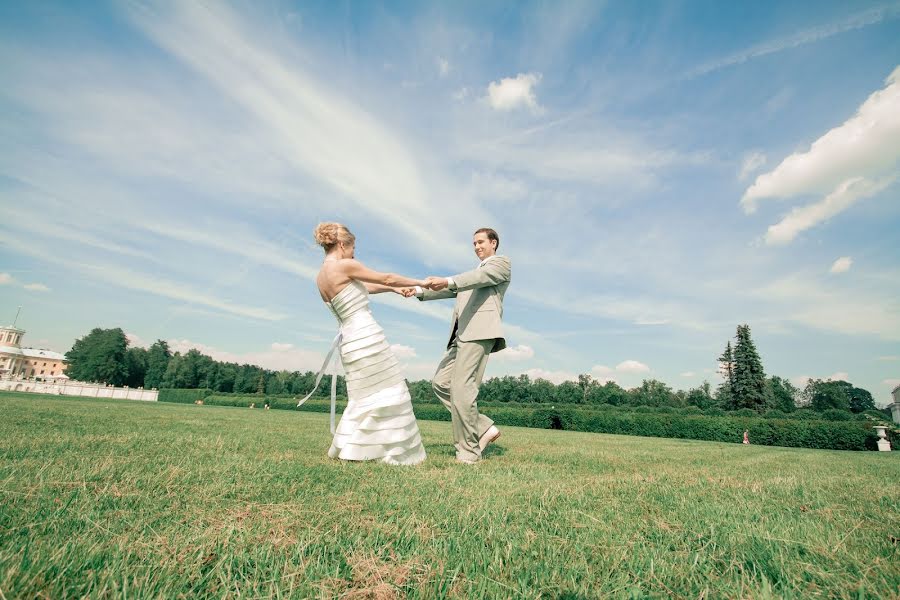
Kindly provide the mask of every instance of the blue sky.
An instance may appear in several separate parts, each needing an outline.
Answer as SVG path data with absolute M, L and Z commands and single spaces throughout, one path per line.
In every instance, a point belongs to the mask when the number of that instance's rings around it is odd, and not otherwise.
M 279 3 L 3 3 L 0 7 L 0 316 L 10 322 L 20 304 L 27 343 L 64 352 L 92 327 L 121 327 L 142 345 L 164 338 L 178 349 L 197 347 L 217 358 L 299 370 L 317 368 L 336 328 L 312 283 L 322 256 L 310 233 L 320 220 L 342 220 L 358 235 L 358 257 L 373 268 L 416 276 L 449 275 L 475 266 L 470 233 L 480 226 L 494 226 L 514 269 L 505 312 L 510 350 L 491 359 L 488 376 L 524 372 L 558 381 L 584 372 L 631 387 L 652 376 L 680 389 L 717 380 L 715 360 L 740 323 L 749 323 L 767 371 L 802 383 L 805 377 L 841 377 L 870 390 L 881 405 L 900 381 L 900 181 L 900 2 L 607 2 Z M 450 305 L 380 297 L 374 309 L 413 379 L 431 376 L 448 331 Z

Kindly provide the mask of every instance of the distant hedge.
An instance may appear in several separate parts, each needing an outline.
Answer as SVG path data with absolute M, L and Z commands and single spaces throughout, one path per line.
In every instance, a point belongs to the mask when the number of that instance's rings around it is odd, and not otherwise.
M 253 403 L 258 408 L 263 408 L 267 400 L 271 409 L 297 410 L 297 398 L 293 396 L 235 395 L 226 394 L 212 394 L 205 399 L 205 404 L 224 406 L 247 407 Z M 330 412 L 330 399 L 313 397 L 305 403 L 301 409 L 312 412 Z M 340 396 L 337 400 L 337 411 L 342 412 L 347 403 L 346 398 Z
M 173 389 L 159 389 L 158 401 L 164 402 L 192 404 L 197 400 L 204 399 L 212 393 L 212 390 L 203 388 L 195 389 Z
M 703 415 L 676 409 L 664 412 L 626 410 L 616 407 L 604 408 L 575 405 L 553 406 L 485 403 L 478 406 L 499 425 L 600 433 L 741 443 L 745 429 L 752 444 L 760 445 L 845 450 L 876 450 L 877 437 L 870 421 L 812 419 L 807 415 L 797 418 L 778 418 L 729 414 L 718 416 Z M 261 410 L 267 398 L 272 409 L 296 410 L 296 398 L 289 396 L 215 394 L 208 390 L 161 390 L 159 400 L 164 402 L 193 403 L 200 398 L 208 405 L 247 407 L 252 403 Z M 441 404 L 415 403 L 414 410 L 417 418 L 423 420 L 450 421 L 450 414 Z M 312 412 L 329 412 L 330 399 L 313 397 L 300 410 Z M 342 412 L 347 403 L 345 397 L 337 400 L 337 411 Z M 896 447 L 900 440 L 888 430 L 892 444 Z
M 547 426 L 568 430 L 644 436 L 731 442 L 741 443 L 745 429 L 752 444 L 792 447 L 847 450 L 876 450 L 877 437 L 870 423 L 859 421 L 815 421 L 735 416 L 705 416 L 668 414 L 601 412 L 569 410 L 536 411 L 532 426 Z

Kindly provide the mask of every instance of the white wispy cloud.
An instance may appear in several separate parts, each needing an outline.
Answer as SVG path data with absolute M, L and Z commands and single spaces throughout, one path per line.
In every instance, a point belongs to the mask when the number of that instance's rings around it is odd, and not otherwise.
M 738 180 L 743 180 L 765 165 L 767 159 L 765 154 L 757 150 L 746 155 L 743 160 L 741 166 L 738 176 Z
M 799 389 L 803 390 L 811 379 L 813 378 L 807 375 L 798 375 L 790 378 L 791 383 Z
M 835 274 L 847 272 L 851 268 L 853 261 L 851 257 L 841 257 L 836 259 L 830 268 L 830 272 Z
M 130 268 L 126 269 L 111 263 L 95 263 L 90 264 L 74 261 L 45 250 L 28 241 L 21 239 L 7 232 L 3 239 L 4 243 L 18 252 L 41 259 L 52 264 L 58 264 L 86 275 L 98 281 L 103 281 L 116 286 L 216 309 L 239 316 L 271 321 L 283 320 L 288 315 L 266 308 L 246 305 L 193 289 L 190 285 L 174 281 L 155 275 L 145 274 Z
M 767 312 L 780 315 L 779 319 L 800 324 L 824 331 L 853 335 L 866 335 L 889 340 L 900 340 L 900 305 L 896 298 L 878 288 L 856 286 L 846 289 L 832 282 L 827 284 L 805 274 L 796 273 L 750 291 L 751 296 L 767 305 Z
M 503 350 L 493 355 L 496 359 L 508 361 L 519 361 L 532 359 L 535 355 L 534 349 L 530 346 L 522 344 L 512 346 L 508 346 Z
M 529 108 L 534 112 L 540 112 L 541 108 L 538 102 L 534 89 L 540 82 L 542 78 L 542 73 L 521 73 L 514 77 L 508 77 L 489 83 L 487 91 L 487 99 L 490 106 L 496 110 L 507 111 L 525 107 Z
M 195 245 L 200 245 L 222 252 L 239 256 L 261 265 L 267 265 L 310 280 L 315 280 L 320 265 L 300 259 L 294 251 L 284 245 L 262 237 L 251 230 L 234 223 L 208 219 L 204 227 L 192 227 L 182 224 L 158 218 L 132 222 L 132 227 L 145 230 L 161 236 Z
M 892 389 L 898 386 L 900 386 L 900 378 L 891 378 L 887 379 L 883 379 L 882 384 L 887 386 L 891 388 Z
M 810 380 L 815 379 L 819 379 L 825 381 L 849 381 L 849 374 L 846 372 L 836 372 L 830 375 L 822 377 L 818 376 L 811 376 L 805 375 L 795 376 L 790 378 L 791 383 L 801 390 L 806 387 Z
M 599 122 L 586 116 L 575 114 L 533 127 L 494 135 L 489 132 L 475 132 L 456 149 L 461 160 L 476 161 L 483 166 L 529 178 L 536 177 L 556 185 L 559 181 L 606 186 L 620 186 L 630 190 L 645 190 L 656 186 L 662 173 L 671 168 L 699 167 L 712 161 L 710 155 L 703 151 L 683 151 L 632 130 L 620 130 L 606 122 Z
M 847 182 L 869 182 L 856 185 L 877 187 L 896 178 L 900 159 L 900 97 L 900 66 L 887 77 L 886 87 L 870 95 L 853 117 L 816 140 L 807 151 L 793 154 L 784 159 L 774 170 L 759 176 L 743 195 L 741 204 L 747 214 L 754 212 L 760 200 L 770 198 L 788 198 L 802 195 L 827 193 L 852 185 Z
M 626 360 L 616 365 L 616 371 L 623 373 L 641 373 L 648 372 L 651 370 L 649 366 L 639 361 L 633 360 Z
M 697 67 L 686 74 L 687 79 L 704 75 L 725 68 L 745 63 L 754 59 L 817 42 L 842 33 L 878 24 L 888 20 L 894 19 L 900 16 L 900 5 L 892 4 L 856 13 L 836 22 L 802 30 L 792 35 L 765 42 L 742 50 L 723 58 L 712 61 Z
M 14 285 L 19 286 L 28 291 L 43 292 L 49 292 L 50 288 L 44 284 L 38 283 L 33 283 L 23 284 L 16 280 L 13 276 L 8 273 L 0 273 L 0 285 Z
M 142 211 L 125 212 L 110 216 L 110 221 L 104 222 L 101 215 L 95 215 L 85 227 L 96 227 L 118 233 L 125 231 L 132 242 L 139 239 L 146 244 L 151 242 L 135 234 L 146 232 L 165 239 L 182 242 L 190 246 L 208 248 L 222 255 L 232 255 L 256 265 L 264 265 L 315 282 L 319 267 L 318 263 L 299 256 L 296 251 L 279 240 L 264 237 L 242 223 L 206 215 L 193 225 L 163 216 L 146 214 Z M 157 258 L 145 251 L 101 238 L 85 231 L 75 231 L 48 219 L 25 220 L 24 229 L 45 238 L 67 241 L 108 252 L 111 257 L 126 255 L 158 262 Z M 388 304 L 397 309 L 448 322 L 452 311 L 445 305 L 402 299 L 392 294 L 372 295 L 373 302 Z M 58 262 L 64 259 L 51 253 L 42 253 L 51 262 Z M 100 188 L 93 196 L 103 198 L 111 192 Z M 60 205 L 55 213 L 65 214 L 65 208 Z M 118 198 L 128 198 L 123 190 Z M 31 246 L 32 255 L 38 249 Z M 369 265 L 377 270 L 378 265 Z M 206 302 L 205 306 L 216 307 Z M 19 247 L 27 248 L 24 243 Z
M 590 369 L 590 374 L 594 379 L 602 384 L 609 382 L 617 382 L 614 369 L 604 365 L 596 365 Z
M 528 185 L 520 179 L 511 177 L 495 172 L 476 171 L 472 174 L 469 185 L 470 193 L 486 201 L 513 200 L 524 197 L 528 192 Z
M 524 374 L 528 375 L 532 380 L 543 379 L 551 382 L 555 384 L 559 384 L 565 381 L 577 381 L 578 377 L 578 374 L 563 370 L 550 370 L 539 368 L 532 368 L 524 371 Z
M 136 334 L 131 332 L 125 332 L 125 336 L 127 340 L 130 347 L 143 348 L 148 348 L 151 344 Z
M 246 317 L 270 321 L 284 320 L 288 315 L 282 312 L 263 307 L 256 307 L 243 304 L 193 289 L 184 283 L 164 279 L 154 275 L 144 274 L 108 265 L 83 265 L 79 270 L 93 274 L 96 278 L 126 288 L 217 309 L 224 312 Z
M 529 290 L 511 288 L 509 294 L 561 311 L 589 316 L 625 321 L 635 325 L 648 327 L 668 325 L 686 329 L 706 330 L 710 328 L 710 319 L 698 314 L 696 310 L 686 304 L 670 298 L 656 297 L 647 294 L 635 292 L 630 294 L 609 294 L 580 292 L 580 301 L 573 303 L 568 295 L 555 293 L 551 290 L 544 290 L 539 293 Z
M 821 201 L 804 206 L 795 208 L 779 222 L 769 227 L 765 236 L 766 243 L 770 245 L 779 245 L 786 244 L 794 240 L 800 233 L 827 221 L 844 211 L 859 201 L 876 195 L 885 189 L 893 182 L 893 178 L 876 181 L 870 181 L 859 176 L 842 183 Z
M 415 348 L 406 345 L 398 344 L 393 344 L 390 348 L 396 357 L 400 360 L 407 360 L 413 358 L 417 356 Z
M 618 381 L 616 376 L 631 375 L 650 372 L 650 367 L 640 361 L 629 359 L 621 362 L 614 367 L 610 367 L 605 365 L 596 365 L 591 368 L 591 375 L 601 382 L 614 381 Z
M 49 292 L 50 288 L 44 284 L 38 283 L 31 283 L 29 284 L 24 284 L 23 288 L 29 291 L 44 292 Z
M 317 371 L 322 365 L 325 356 L 317 352 L 292 347 L 290 344 L 285 345 L 274 342 L 269 349 L 240 352 L 231 352 L 222 350 L 212 346 L 185 339 L 176 339 L 167 340 L 171 352 L 187 353 L 192 348 L 218 361 L 254 365 L 273 370 L 302 371 Z
M 252 34 L 252 24 L 222 4 L 169 4 L 169 10 L 133 7 L 127 12 L 138 28 L 161 47 L 219 89 L 254 119 L 279 157 L 329 190 L 337 200 L 343 200 L 401 231 L 422 248 L 438 253 L 438 239 L 447 239 L 449 230 L 444 222 L 457 222 L 460 217 L 448 209 L 445 219 L 434 220 L 435 204 L 429 202 L 437 191 L 445 190 L 445 182 L 429 180 L 417 162 L 415 152 L 397 135 L 370 114 L 306 73 L 296 64 L 287 64 L 274 49 L 261 42 L 266 36 Z M 467 208 L 475 215 L 484 214 L 484 209 L 474 205 Z
M 440 56 L 437 60 L 438 72 L 441 77 L 445 77 L 450 73 L 451 66 L 448 60 Z

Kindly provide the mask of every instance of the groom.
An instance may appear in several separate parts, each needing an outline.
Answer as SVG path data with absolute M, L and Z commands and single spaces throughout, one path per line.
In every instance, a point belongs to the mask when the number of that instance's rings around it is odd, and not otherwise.
M 456 298 L 451 331 L 446 351 L 432 382 L 435 393 L 451 414 L 457 461 L 470 464 L 477 462 L 485 448 L 500 436 L 500 432 L 491 419 L 478 412 L 477 398 L 489 355 L 506 348 L 501 326 L 504 295 L 510 283 L 511 269 L 509 258 L 496 254 L 499 244 L 499 236 L 493 229 L 483 228 L 476 231 L 473 238 L 474 251 L 481 262 L 476 269 L 449 277 L 430 277 L 426 280 L 431 289 L 416 288 L 405 291 L 404 295 L 415 295 L 421 301 Z

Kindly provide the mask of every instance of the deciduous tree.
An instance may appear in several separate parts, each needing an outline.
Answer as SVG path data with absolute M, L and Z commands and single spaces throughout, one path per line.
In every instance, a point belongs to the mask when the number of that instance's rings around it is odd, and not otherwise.
M 82 338 L 76 340 L 71 350 L 65 355 L 68 362 L 67 375 L 75 380 L 99 382 L 119 386 L 124 384 L 128 377 L 128 366 L 126 356 L 128 342 L 122 328 L 104 329 L 96 328 Z

